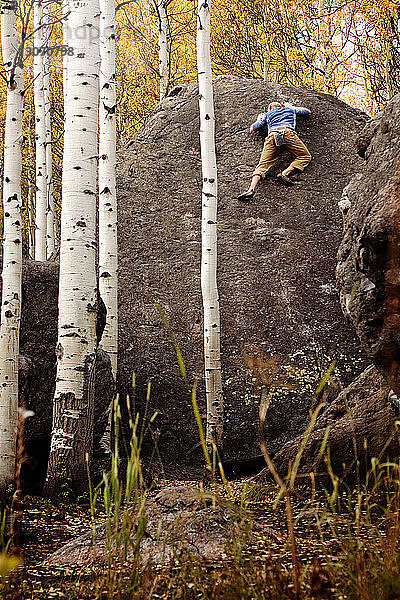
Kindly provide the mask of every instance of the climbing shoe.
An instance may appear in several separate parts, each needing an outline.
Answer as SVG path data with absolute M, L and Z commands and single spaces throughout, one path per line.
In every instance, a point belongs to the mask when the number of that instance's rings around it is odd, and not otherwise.
M 249 191 L 239 195 L 237 199 L 240 201 L 248 201 L 252 199 L 254 197 L 255 191 Z
M 284 173 L 280 173 L 277 177 L 278 180 L 282 183 L 287 186 L 292 186 L 294 185 L 294 181 L 288 176 L 283 174 Z

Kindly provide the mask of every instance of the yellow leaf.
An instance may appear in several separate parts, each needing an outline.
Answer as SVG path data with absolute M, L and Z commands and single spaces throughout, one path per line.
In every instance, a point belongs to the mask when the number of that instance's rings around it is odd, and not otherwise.
M 4 553 L 0 554 L 0 576 L 6 576 L 19 567 L 23 564 L 21 559 L 15 556 L 11 556 Z

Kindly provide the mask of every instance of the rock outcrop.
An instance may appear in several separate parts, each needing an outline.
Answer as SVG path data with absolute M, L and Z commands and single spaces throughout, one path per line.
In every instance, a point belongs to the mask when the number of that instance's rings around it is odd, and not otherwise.
M 363 162 L 354 149 L 354 142 L 366 120 L 365 115 L 331 96 L 307 90 L 224 76 L 215 80 L 216 142 L 219 177 L 219 284 L 222 331 L 222 362 L 226 408 L 225 453 L 229 459 L 258 455 L 257 408 L 253 377 L 243 354 L 278 357 L 283 366 L 293 362 L 312 382 L 275 398 L 271 407 L 267 437 L 273 452 L 304 429 L 318 375 L 324 372 L 334 348 L 338 348 L 338 370 L 345 374 L 344 383 L 348 383 L 358 369 L 350 361 L 361 356 L 351 327 L 344 325 L 335 287 L 335 259 L 342 234 L 342 221 L 337 206 L 342 190 Z M 157 410 L 159 414 L 153 426 L 164 462 L 194 463 L 199 442 L 188 389 L 202 368 L 202 305 L 200 283 L 201 197 L 201 167 L 199 147 L 198 89 L 195 83 L 177 88 L 159 106 L 119 158 L 120 350 L 119 388 L 123 395 L 129 390 L 132 372 L 136 373 L 138 407 L 144 407 L 144 386 L 152 381 L 149 415 Z M 275 176 L 290 160 L 286 155 L 260 186 L 252 204 L 240 204 L 235 197 L 245 189 L 262 148 L 262 138 L 249 134 L 249 126 L 269 101 L 275 98 L 311 108 L 311 119 L 298 122 L 298 131 L 314 157 L 301 182 L 290 190 L 280 185 Z M 154 304 L 162 306 L 186 363 L 187 381 L 182 381 L 173 345 Z M 204 414 L 204 391 L 200 385 L 198 399 Z
M 26 408 L 34 412 L 34 416 L 25 421 L 24 442 L 25 457 L 21 473 L 25 489 L 32 493 L 39 493 L 44 480 L 50 443 L 50 437 L 52 421 L 52 402 L 55 388 L 56 366 L 55 350 L 57 341 L 58 300 L 58 264 L 54 262 L 43 263 L 26 260 L 23 267 L 22 308 L 20 351 L 20 400 Z M 104 431 L 107 419 L 107 409 L 113 397 L 114 389 L 109 356 L 100 349 L 97 356 L 97 366 L 95 386 L 95 418 L 94 441 L 96 447 Z M 98 336 L 101 336 L 105 314 L 104 304 L 100 303 L 98 322 Z
M 359 152 L 365 156 L 366 164 L 346 187 L 343 194 L 342 205 L 344 209 L 344 236 L 338 253 L 337 279 L 343 311 L 349 317 L 366 352 L 378 368 L 389 377 L 390 383 L 396 394 L 400 395 L 400 283 L 399 279 L 400 267 L 400 94 L 390 102 L 381 115 L 367 124 L 358 141 Z
M 363 478 L 370 469 L 372 458 L 380 459 L 382 463 L 388 458 L 398 457 L 400 449 L 398 436 L 394 430 L 394 426 L 397 416 L 396 412 L 388 400 L 389 385 L 375 367 L 370 366 L 346 389 L 334 400 L 318 418 L 302 454 L 298 475 L 307 479 L 312 471 L 316 477 L 330 481 L 329 471 L 341 479 L 356 480 L 357 476 Z M 287 474 L 290 463 L 293 463 L 302 445 L 304 436 L 302 435 L 284 445 L 274 458 L 275 465 L 282 476 Z
M 398 457 L 400 451 L 398 436 L 393 434 L 396 420 L 399 414 L 400 374 L 400 113 L 400 94 L 392 100 L 382 113 L 368 122 L 356 141 L 357 150 L 366 161 L 363 167 L 345 188 L 339 205 L 344 217 L 344 236 L 338 253 L 337 280 L 343 312 L 353 324 L 364 349 L 376 366 L 370 367 L 333 401 L 318 419 L 303 454 L 299 473 L 306 476 L 311 472 L 327 478 L 327 453 L 319 453 L 323 442 L 329 450 L 329 460 L 333 472 L 341 478 L 363 476 L 371 467 L 371 458 L 391 459 Z M 303 435 L 281 448 L 275 457 L 276 466 L 284 474 L 300 449 Z
M 236 505 L 220 499 L 210 493 L 201 493 L 198 488 L 172 487 L 160 491 L 154 498 L 147 500 L 142 518 L 146 522 L 139 524 L 137 510 L 132 509 L 121 516 L 125 523 L 125 530 L 129 538 L 127 557 L 123 555 L 123 537 L 119 535 L 120 547 L 116 541 L 116 536 L 107 539 L 107 524 L 97 526 L 95 544 L 93 542 L 93 530 L 64 545 L 47 559 L 46 564 L 54 567 L 106 565 L 110 558 L 121 558 L 129 562 L 139 561 L 141 565 L 151 564 L 160 565 L 172 563 L 177 556 L 187 555 L 215 562 L 226 557 L 233 543 L 241 546 L 248 542 L 254 541 L 254 532 L 261 532 L 268 537 L 275 538 L 275 533 L 271 528 L 260 522 L 252 521 L 249 514 Z M 140 545 L 140 552 L 136 558 L 134 551 L 136 538 L 135 532 L 143 526 L 144 530 Z

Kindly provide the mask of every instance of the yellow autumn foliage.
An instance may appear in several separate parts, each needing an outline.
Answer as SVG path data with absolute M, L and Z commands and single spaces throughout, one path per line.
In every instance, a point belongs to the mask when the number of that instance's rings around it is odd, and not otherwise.
M 14 571 L 20 567 L 21 567 L 23 563 L 21 559 L 17 556 L 13 556 L 3 552 L 4 553 L 0 553 L 0 577 L 4 577 L 10 575 Z
M 214 0 L 212 11 L 212 57 L 214 73 L 258 78 L 290 85 L 306 87 L 336 95 L 354 106 L 372 113 L 380 109 L 400 88 L 399 65 L 399 8 L 395 0 L 252 0 Z M 128 142 L 156 105 L 159 97 L 158 70 L 158 19 L 152 0 L 137 0 L 118 6 L 116 29 L 117 59 L 117 123 L 119 148 Z M 196 0 L 171 0 L 168 5 L 168 33 L 170 49 L 169 88 L 196 78 Z M 63 144 L 62 62 L 60 53 L 51 57 L 51 85 L 52 122 L 55 198 L 59 209 L 61 201 L 61 176 Z M 26 82 L 23 154 L 23 201 L 26 208 L 29 191 L 34 183 L 35 124 L 33 103 L 32 58 L 25 53 L 25 78 Z M 59 4 L 51 5 L 53 24 L 50 46 L 59 46 L 62 42 Z M 0 78 L 0 146 L 1 166 L 6 102 L 5 81 Z M 23 18 L 27 17 L 32 0 L 22 0 L 19 9 Z M 32 9 L 28 18 L 27 36 L 32 34 Z M 33 39 L 29 37 L 26 48 L 32 47 Z M 26 227 L 28 213 L 26 209 L 23 216 Z M 21 37 L 21 22 L 20 18 L 19 33 Z

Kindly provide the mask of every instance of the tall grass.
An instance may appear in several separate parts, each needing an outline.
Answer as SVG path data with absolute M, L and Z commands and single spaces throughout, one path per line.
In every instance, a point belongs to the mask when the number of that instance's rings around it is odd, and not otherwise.
M 121 579 L 120 574 L 121 565 L 128 561 L 130 574 L 128 587 L 130 595 L 141 586 L 145 586 L 145 572 L 140 557 L 141 542 L 146 529 L 146 503 L 149 491 L 144 480 L 141 464 L 141 451 L 144 439 L 157 413 L 148 418 L 148 407 L 150 402 L 151 388 L 150 383 L 147 388 L 146 406 L 142 418 L 135 412 L 129 396 L 125 399 L 129 425 L 129 444 L 125 443 L 126 465 L 123 473 L 121 470 L 120 450 L 121 442 L 121 409 L 119 396 L 116 396 L 113 406 L 114 442 L 112 453 L 111 469 L 103 478 L 99 485 L 93 488 L 88 467 L 90 508 L 92 520 L 93 548 L 96 555 L 96 519 L 97 505 L 101 504 L 105 514 L 107 569 L 105 584 L 108 599 L 128 592 L 126 578 Z M 199 488 L 201 502 L 206 506 L 210 503 L 213 510 L 218 507 L 224 511 L 228 524 L 230 535 L 227 552 L 238 568 L 243 559 L 248 533 L 251 527 L 251 519 L 244 494 L 238 506 L 233 502 L 230 485 L 225 475 L 221 458 L 215 443 L 207 443 L 197 401 L 197 377 L 191 390 L 187 381 L 186 369 L 181 352 L 162 309 L 157 307 L 174 348 L 182 377 L 186 381 L 192 402 L 192 406 L 207 469 L 207 491 L 202 483 Z M 185 571 L 190 563 L 196 572 L 198 560 L 186 554 Z M 158 543 L 162 543 L 162 537 L 169 533 L 161 531 L 161 520 L 157 539 Z M 135 394 L 135 377 L 133 376 L 132 389 Z
M 142 470 L 141 459 L 141 448 L 146 435 L 157 414 L 156 412 L 147 420 L 147 408 L 150 398 L 151 387 L 149 383 L 147 390 L 146 410 L 142 419 L 135 412 L 130 397 L 126 398 L 126 409 L 128 417 L 129 431 L 128 441 L 121 433 L 122 412 L 118 394 L 113 403 L 113 421 L 114 429 L 112 454 L 110 471 L 104 474 L 101 482 L 93 489 L 88 468 L 89 486 L 89 500 L 92 519 L 93 549 L 96 557 L 96 519 L 97 507 L 100 506 L 105 515 L 105 537 L 107 565 L 105 584 L 109 598 L 113 598 L 119 587 L 120 565 L 129 559 L 130 569 L 129 588 L 133 590 L 137 585 L 139 577 L 139 558 L 140 544 L 145 530 L 146 522 L 145 514 L 147 490 Z M 121 468 L 120 445 L 125 447 L 126 460 L 124 468 Z M 135 376 L 132 381 L 133 394 L 135 391 Z M 123 585 L 127 587 L 126 577 Z
M 131 590 L 141 598 L 148 585 L 147 577 L 151 571 L 151 593 L 161 592 L 166 585 L 170 593 L 174 586 L 184 587 L 186 591 L 179 597 L 196 598 L 299 598 L 318 597 L 359 598 L 363 600 L 383 600 L 400 597 L 399 511 L 400 489 L 399 465 L 374 459 L 364 483 L 358 476 L 356 487 L 350 488 L 333 472 L 329 457 L 329 428 L 321 444 L 320 455 L 325 455 L 330 484 L 326 489 L 318 487 L 311 474 L 311 490 L 305 499 L 295 487 L 301 460 L 319 414 L 324 407 L 324 389 L 331 378 L 336 365 L 333 360 L 317 387 L 315 396 L 321 401 L 313 408 L 300 448 L 285 477 L 278 473 L 269 454 L 264 437 L 264 427 L 268 409 L 275 387 L 287 384 L 280 377 L 273 379 L 278 363 L 272 358 L 262 377 L 263 391 L 259 414 L 260 445 L 270 474 L 276 484 L 273 510 L 278 510 L 280 501 L 284 499 L 286 519 L 285 543 L 290 551 L 292 570 L 266 558 L 263 565 L 249 557 L 247 550 L 247 536 L 251 526 L 251 517 L 248 507 L 249 497 L 245 487 L 238 508 L 234 508 L 233 496 L 230 483 L 226 479 L 221 459 L 214 444 L 207 445 L 197 400 L 197 377 L 189 389 L 207 471 L 213 507 L 218 505 L 227 511 L 231 535 L 228 564 L 231 572 L 228 586 L 224 564 L 217 567 L 208 575 L 200 557 L 187 557 L 180 562 L 178 572 L 169 566 L 161 578 L 149 567 L 142 572 L 140 566 L 140 542 L 146 525 L 145 508 L 147 495 L 140 467 L 140 449 L 143 438 L 144 420 L 138 437 L 138 417 L 131 417 L 131 450 L 127 465 L 125 498 L 118 472 L 118 443 L 114 449 L 111 473 L 103 480 L 103 496 L 107 517 L 109 556 L 115 556 L 115 547 L 122 548 L 121 560 L 127 559 L 129 551 L 135 557 Z M 309 560 L 299 559 L 299 531 L 305 526 L 315 542 L 316 551 L 310 554 Z M 187 383 L 187 375 L 182 355 L 164 313 L 157 307 L 175 350 L 182 376 Z M 121 507 L 132 498 L 136 513 L 134 525 L 121 514 Z M 117 440 L 120 415 L 118 403 L 114 406 L 115 436 Z M 271 489 L 271 480 L 257 485 L 259 495 Z M 108 591 L 114 593 L 118 583 L 114 577 Z M 208 580 L 199 584 L 200 573 Z M 114 571 L 111 558 L 108 571 Z M 221 590 L 225 587 L 225 597 Z
M 334 371 L 333 363 L 315 390 L 319 401 L 313 409 L 298 452 L 285 475 L 278 473 L 264 438 L 264 427 L 272 394 L 286 382 L 277 375 L 277 361 L 272 359 L 260 371 L 261 397 L 259 419 L 261 447 L 269 473 L 264 481 L 248 479 L 243 485 L 240 498 L 226 476 L 216 445 L 207 444 L 197 398 L 198 377 L 190 387 L 181 351 L 164 316 L 163 321 L 177 354 L 177 360 L 189 394 L 207 469 L 204 481 L 198 484 L 202 504 L 225 512 L 229 537 L 224 560 L 206 561 L 198 555 L 176 553 L 175 560 L 161 567 L 142 563 L 141 545 L 146 532 L 146 511 L 152 490 L 146 483 L 142 470 L 141 457 L 143 442 L 156 416 L 150 414 L 151 385 L 147 386 L 146 407 L 140 419 L 129 396 L 125 402 L 129 434 L 125 437 L 122 430 L 122 410 L 120 398 L 116 397 L 113 406 L 113 446 L 111 467 L 96 487 L 91 484 L 89 471 L 89 500 L 92 523 L 93 549 L 95 557 L 100 545 L 97 528 L 99 515 L 104 515 L 106 569 L 104 575 L 95 575 L 93 584 L 86 591 L 62 588 L 65 598 L 137 600 L 154 598 L 198 600 L 287 600 L 317 598 L 325 600 L 400 600 L 400 461 L 385 461 L 385 452 L 372 460 L 367 476 L 350 486 L 335 474 L 330 463 L 329 428 L 324 437 L 318 453 L 326 459 L 329 486 L 322 487 L 310 473 L 310 489 L 299 491 L 297 481 L 302 456 L 324 403 L 324 388 Z M 252 527 L 251 507 L 254 502 L 279 518 L 281 538 L 262 539 L 266 549 L 261 552 L 249 544 L 249 533 Z M 169 542 L 169 530 L 161 531 L 161 523 L 154 544 Z M 398 423 L 394 432 L 388 439 L 398 436 Z M 133 397 L 135 393 L 135 378 L 133 378 Z M 4 534 L 4 520 L 0 536 Z

